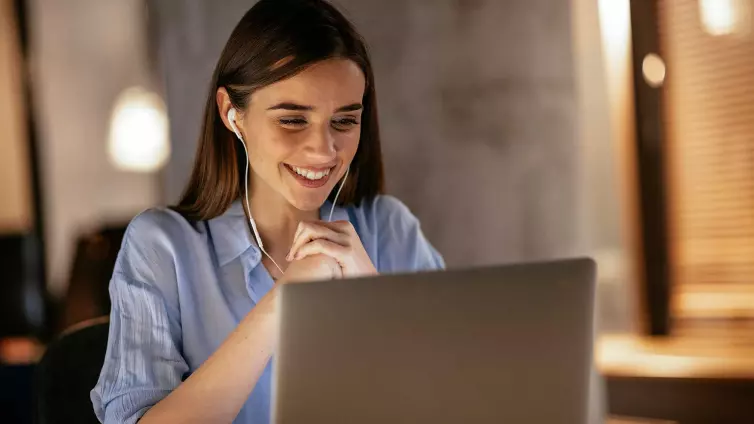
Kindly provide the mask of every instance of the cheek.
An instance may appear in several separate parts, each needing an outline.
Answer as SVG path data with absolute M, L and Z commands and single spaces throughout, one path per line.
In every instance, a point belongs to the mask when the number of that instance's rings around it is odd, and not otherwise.
M 338 143 L 341 147 L 341 153 L 346 156 L 350 159 L 354 156 L 358 148 L 360 140 L 360 131 L 354 131 L 350 133 L 341 133 L 339 136 L 339 143 Z
M 297 142 L 290 134 L 282 133 L 273 129 L 269 130 L 258 130 L 255 134 L 254 140 L 250 145 L 250 153 L 252 162 L 260 165 L 269 166 L 276 166 L 286 158 L 290 156 L 295 149 Z

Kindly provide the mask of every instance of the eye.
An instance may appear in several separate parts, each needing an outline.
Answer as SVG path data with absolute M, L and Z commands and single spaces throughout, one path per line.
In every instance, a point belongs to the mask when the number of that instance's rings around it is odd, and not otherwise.
M 306 119 L 302 117 L 282 117 L 278 119 L 278 124 L 286 128 L 293 129 L 299 129 L 303 127 L 308 123 Z
M 332 120 L 331 124 L 334 129 L 345 132 L 359 125 L 359 122 L 357 118 L 352 116 L 342 116 L 344 117 L 339 117 Z

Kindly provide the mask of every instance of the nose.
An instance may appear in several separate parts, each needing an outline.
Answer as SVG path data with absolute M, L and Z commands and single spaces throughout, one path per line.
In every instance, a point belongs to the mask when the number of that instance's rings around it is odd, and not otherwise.
M 335 138 L 329 129 L 329 125 L 324 128 L 311 132 L 305 143 L 304 150 L 309 160 L 315 163 L 326 163 L 335 159 L 337 152 Z

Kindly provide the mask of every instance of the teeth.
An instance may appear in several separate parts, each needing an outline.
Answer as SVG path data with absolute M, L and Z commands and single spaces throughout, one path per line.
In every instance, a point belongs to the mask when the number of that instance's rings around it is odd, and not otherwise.
M 302 176 L 310 180 L 318 180 L 328 175 L 329 175 L 330 169 L 322 171 L 317 171 L 317 172 L 303 168 L 292 166 L 291 167 L 297 174 Z

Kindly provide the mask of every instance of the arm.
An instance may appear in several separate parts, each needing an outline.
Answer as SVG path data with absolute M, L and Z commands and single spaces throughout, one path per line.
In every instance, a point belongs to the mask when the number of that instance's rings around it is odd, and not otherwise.
M 283 284 L 322 279 L 338 278 L 342 276 L 340 268 L 332 258 L 320 255 L 315 255 L 294 262 L 289 265 L 284 276 L 273 288 L 248 314 L 215 352 L 189 378 L 162 400 L 152 407 L 139 423 L 229 423 L 237 416 L 263 372 L 273 352 L 277 327 L 276 298 L 278 294 L 278 287 Z
M 234 419 L 249 396 L 270 359 L 274 345 L 274 334 L 276 325 L 275 302 L 277 291 L 277 285 L 263 298 L 241 322 L 235 330 L 198 370 L 165 398 L 152 407 L 139 423 L 204 423 L 208 422 L 229 423 Z
M 247 315 L 215 352 L 186 381 L 180 382 L 190 369 L 182 354 L 181 329 L 178 310 L 156 286 L 117 272 L 111 283 L 112 307 L 107 352 L 99 380 L 91 395 L 95 412 L 100 422 L 131 424 L 136 422 L 181 423 L 231 422 L 247 399 L 268 362 L 274 344 L 276 289 L 271 290 Z
M 91 394 L 94 411 L 100 422 L 130 424 L 137 422 L 231 422 L 247 399 L 269 360 L 274 342 L 275 322 L 275 296 L 278 290 L 273 290 L 247 315 L 210 358 L 186 379 L 190 369 L 183 352 L 183 333 L 177 281 L 176 250 L 173 239 L 193 229 L 179 227 L 187 224 L 165 211 L 151 210 L 137 216 L 127 230 L 110 284 L 112 305 L 107 349 L 100 377 Z M 311 261 L 296 261 L 288 268 L 299 272 L 290 272 L 291 276 L 306 275 L 303 279 L 328 278 L 327 269 L 314 267 Z

